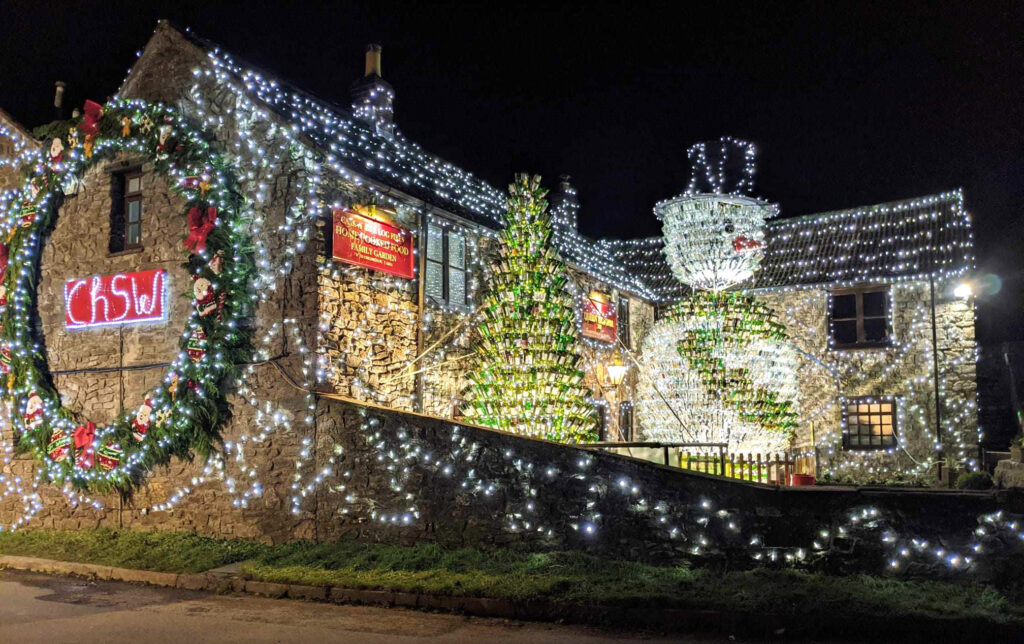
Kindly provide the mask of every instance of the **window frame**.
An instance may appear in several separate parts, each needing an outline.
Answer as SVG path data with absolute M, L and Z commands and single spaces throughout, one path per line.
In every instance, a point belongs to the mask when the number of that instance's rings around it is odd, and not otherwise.
M 136 250 L 144 247 L 142 238 L 143 230 L 144 203 L 143 196 L 143 173 L 139 170 L 130 170 L 121 173 L 123 184 L 123 220 L 124 228 L 122 232 L 123 238 L 123 251 Z M 133 203 L 138 203 L 138 222 L 130 222 L 130 210 Z M 133 224 L 137 226 L 138 236 L 138 241 L 134 243 L 129 242 Z M 133 179 L 139 179 L 138 190 L 133 192 L 128 189 Z
M 859 396 L 844 398 L 842 402 L 842 450 L 847 451 L 883 451 L 898 448 L 899 440 L 899 416 L 898 399 L 894 396 Z M 881 442 L 877 445 L 870 444 L 870 439 L 875 435 L 872 430 L 874 426 L 870 420 L 866 423 L 861 423 L 859 418 L 863 415 L 870 416 L 879 416 L 879 426 L 884 428 L 887 424 L 883 421 L 886 416 L 890 416 L 891 436 L 891 444 L 882 444 L 887 434 L 879 434 Z M 858 441 L 857 445 L 852 444 L 850 419 L 854 415 L 850 410 L 851 406 L 858 406 L 856 425 Z M 863 405 L 878 405 L 881 409 L 876 412 L 869 409 L 863 412 L 858 409 Z M 861 442 L 864 437 L 869 438 L 869 444 L 865 445 Z M 889 405 L 889 412 L 881 410 L 882 405 Z M 862 428 L 868 428 L 866 435 Z
M 453 221 L 437 218 L 432 221 L 428 218 L 424 226 L 424 269 L 422 278 L 424 282 L 423 294 L 425 298 L 440 306 L 464 312 L 471 310 L 470 267 L 469 238 L 473 230 L 469 227 Z M 429 293 L 426 279 L 432 264 L 441 267 L 441 296 Z M 452 302 L 451 275 L 452 271 L 461 272 L 463 281 L 463 296 L 461 302 Z M 441 230 L 441 260 L 431 258 L 431 226 Z M 452 265 L 452 234 L 461 237 L 462 249 L 462 267 Z
M 846 350 L 886 348 L 892 346 L 892 314 L 891 289 L 889 285 L 880 285 L 876 284 L 836 289 L 830 290 L 827 315 L 829 348 L 836 350 Z M 873 293 L 883 293 L 884 312 L 881 316 L 872 315 L 867 317 L 864 312 L 864 295 Z M 834 302 L 836 297 L 853 295 L 855 299 L 854 317 L 835 318 Z M 837 341 L 835 323 L 855 321 L 856 325 L 856 340 L 851 343 Z M 865 331 L 864 320 L 885 320 L 885 331 L 883 340 L 868 340 Z
M 630 316 L 630 299 L 621 293 L 617 294 L 616 312 L 617 316 L 616 320 L 617 328 L 617 341 L 621 342 L 626 348 L 632 348 L 631 341 Z

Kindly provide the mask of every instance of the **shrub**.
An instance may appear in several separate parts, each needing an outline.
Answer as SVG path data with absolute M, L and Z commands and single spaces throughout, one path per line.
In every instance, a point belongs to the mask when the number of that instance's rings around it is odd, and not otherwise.
M 965 472 L 960 474 L 956 481 L 956 485 L 957 489 L 968 490 L 985 490 L 993 487 L 993 479 L 987 472 L 981 471 Z

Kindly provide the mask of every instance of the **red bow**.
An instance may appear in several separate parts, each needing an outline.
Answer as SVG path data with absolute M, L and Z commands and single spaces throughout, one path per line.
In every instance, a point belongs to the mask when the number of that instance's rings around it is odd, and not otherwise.
M 83 425 L 78 426 L 73 433 L 73 437 L 75 449 L 85 449 L 82 453 L 77 456 L 77 463 L 81 469 L 91 469 L 94 463 L 94 452 L 93 443 L 96 431 L 96 425 L 91 421 Z
M 206 248 L 206 238 L 216 225 L 217 221 L 217 208 L 211 205 L 204 214 L 198 206 L 193 206 L 188 213 L 187 220 L 190 233 L 184 242 L 184 247 L 188 249 L 193 253 L 201 253 Z
M 99 121 L 102 116 L 103 109 L 101 105 L 90 100 L 86 100 L 83 107 L 84 117 L 83 122 L 79 125 L 79 129 L 86 135 L 94 136 L 98 134 L 99 130 Z
M 757 240 L 748 238 L 742 235 L 737 237 L 733 240 L 733 247 L 736 252 L 739 252 L 756 249 L 762 247 L 762 243 Z

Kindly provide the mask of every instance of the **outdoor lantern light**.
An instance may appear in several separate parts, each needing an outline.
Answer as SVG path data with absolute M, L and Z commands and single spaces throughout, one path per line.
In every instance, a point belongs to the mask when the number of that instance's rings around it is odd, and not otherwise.
M 612 388 L 616 388 L 621 385 L 630 367 L 624 363 L 621 357 L 620 351 L 616 349 L 611 362 L 605 368 L 609 384 Z

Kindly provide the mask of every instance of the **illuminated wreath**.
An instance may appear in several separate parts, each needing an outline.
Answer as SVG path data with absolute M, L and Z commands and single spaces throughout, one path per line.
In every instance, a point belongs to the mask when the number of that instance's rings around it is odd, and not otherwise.
M 118 99 L 104 106 L 87 101 L 82 118 L 59 125 L 15 202 L 0 206 L 0 222 L 6 234 L 0 244 L 0 338 L 0 384 L 18 440 L 18 451 L 32 453 L 44 464 L 47 479 L 97 491 L 130 491 L 153 466 L 167 463 L 171 458 L 210 453 L 220 441 L 220 431 L 232 414 L 225 393 L 239 377 L 238 365 L 249 357 L 250 340 L 241 323 L 251 312 L 251 281 L 255 268 L 247 234 L 247 215 L 230 166 L 212 148 L 206 137 L 170 106 Z M 179 343 L 180 350 L 160 384 L 132 409 L 123 410 L 113 423 L 100 427 L 63 407 L 48 369 L 44 344 L 37 328 L 36 293 L 41 247 L 54 226 L 65 195 L 73 192 L 87 169 L 124 151 L 152 159 L 156 169 L 187 202 L 183 215 L 187 228 L 183 245 L 184 266 L 193 278 L 193 306 Z M 153 306 L 152 296 L 133 295 L 142 309 Z

